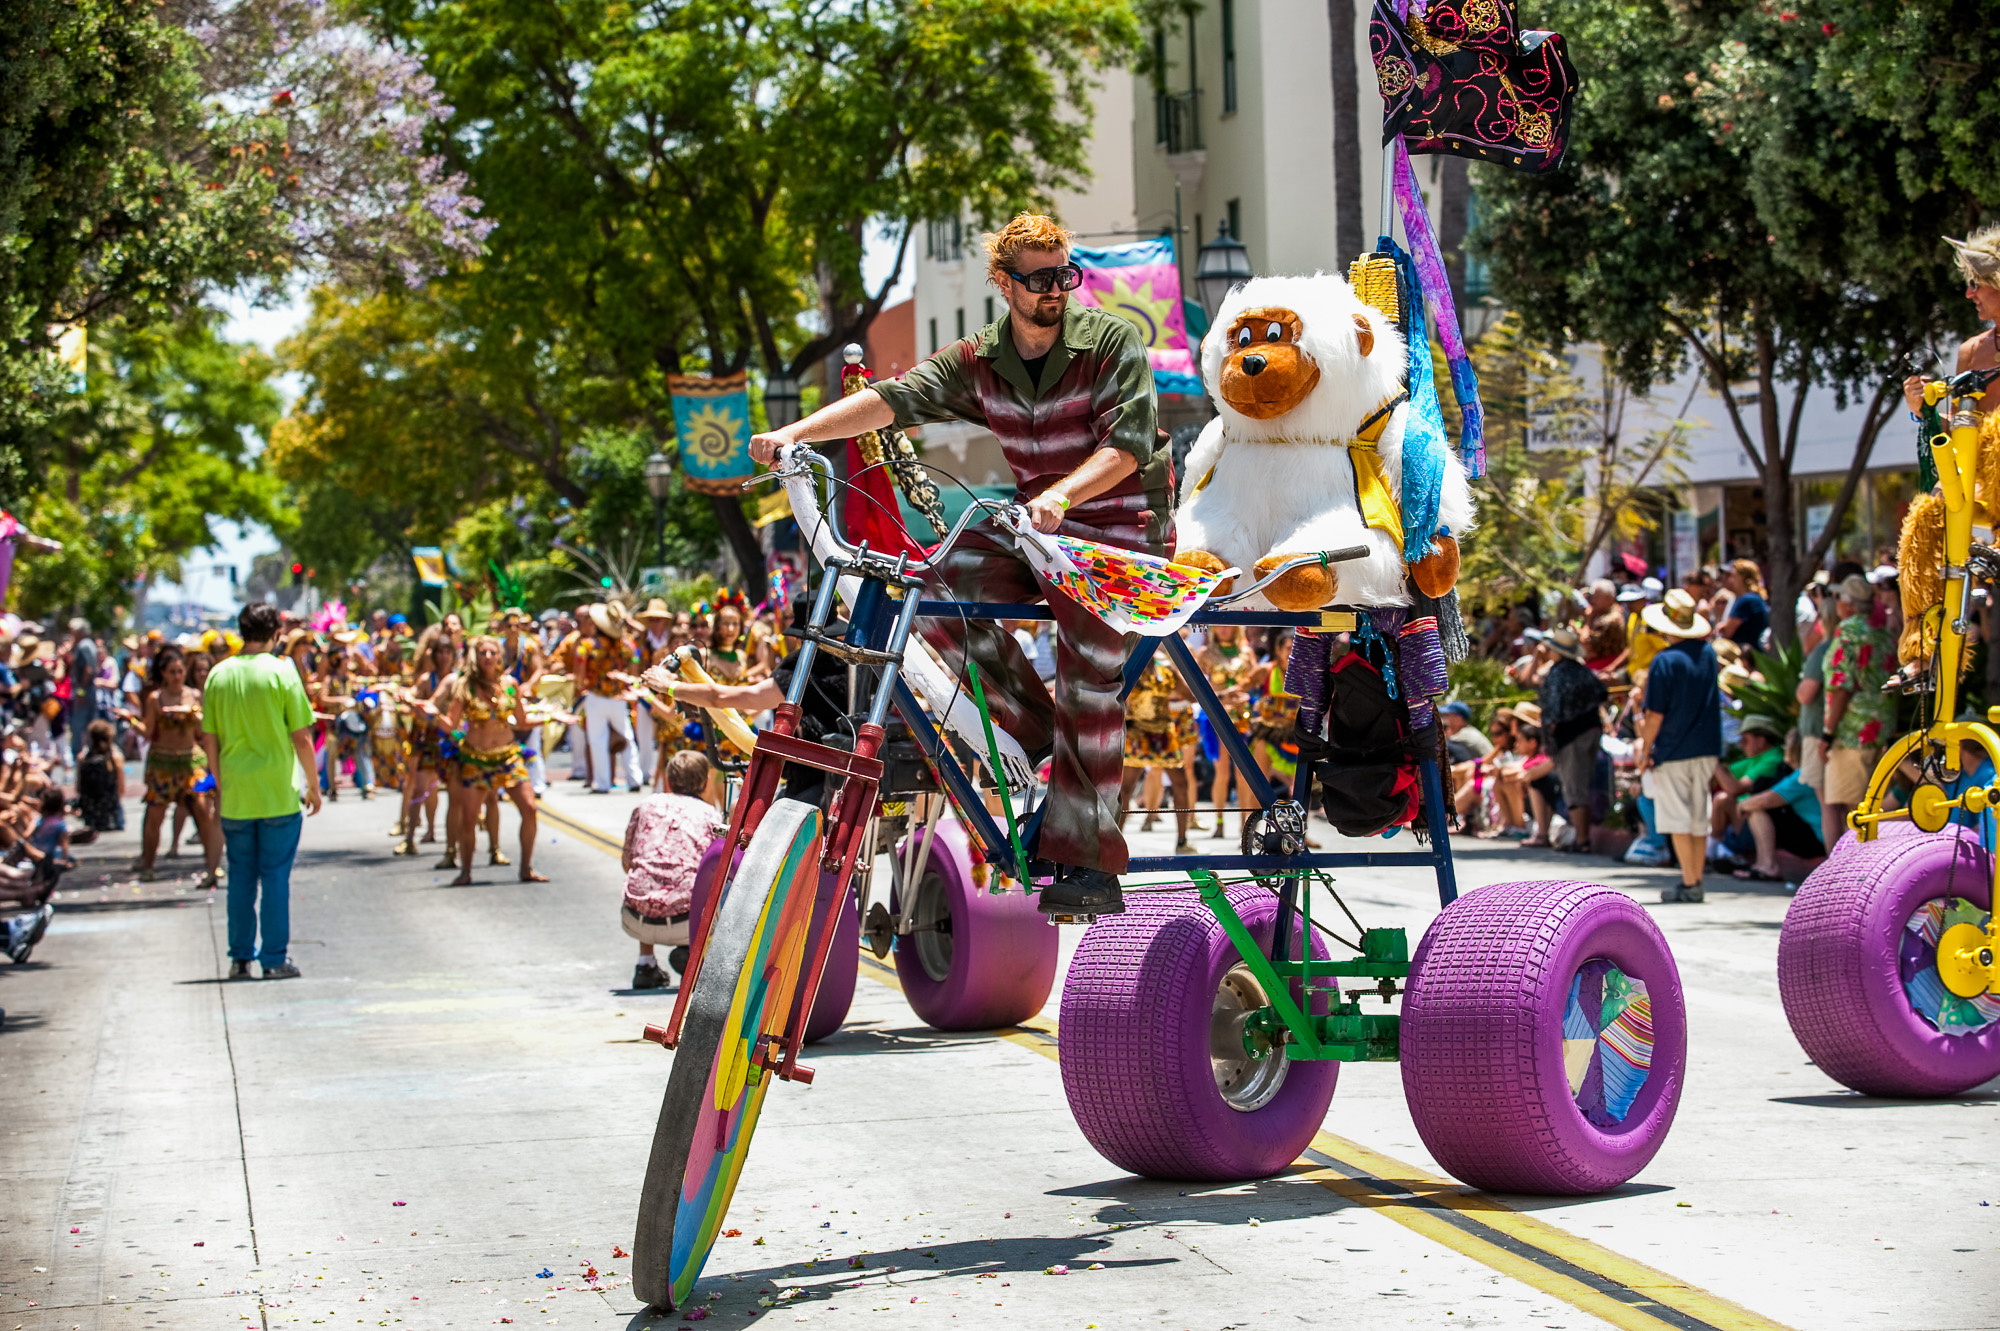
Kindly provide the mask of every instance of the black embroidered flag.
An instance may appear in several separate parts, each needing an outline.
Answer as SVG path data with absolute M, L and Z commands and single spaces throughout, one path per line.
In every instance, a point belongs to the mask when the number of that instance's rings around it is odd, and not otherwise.
M 1559 33 L 1520 30 L 1513 0 L 1433 0 L 1422 17 L 1399 18 L 1390 0 L 1377 0 L 1370 23 L 1371 50 L 1385 107 L 1384 143 L 1401 133 L 1411 153 L 1445 153 L 1496 162 L 1530 173 L 1551 170 L 1561 162 L 1567 144 L 1570 112 L 1578 81 Z

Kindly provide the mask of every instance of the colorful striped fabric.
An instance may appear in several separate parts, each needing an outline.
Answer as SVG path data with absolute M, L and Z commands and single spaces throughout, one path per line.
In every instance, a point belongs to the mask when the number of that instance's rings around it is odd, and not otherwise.
M 1985 927 L 1989 913 L 1969 901 L 1953 898 L 1928 901 L 1911 916 L 1906 926 L 1905 944 L 1900 953 L 1905 992 L 1917 1014 L 1940 1032 L 1951 1034 L 1973 1034 L 2000 1017 L 2000 999 L 1988 992 L 1968 999 L 1952 994 L 1942 983 L 1935 961 L 1938 940 L 1948 928 L 1963 922 Z
M 1631 978 L 1607 961 L 1593 959 L 1572 980 L 1563 1026 L 1566 1071 L 1580 1110 L 1593 1123 L 1606 1128 L 1623 1122 L 1642 1088 L 1652 1065 L 1654 1040 L 1650 997 L 1643 981 Z

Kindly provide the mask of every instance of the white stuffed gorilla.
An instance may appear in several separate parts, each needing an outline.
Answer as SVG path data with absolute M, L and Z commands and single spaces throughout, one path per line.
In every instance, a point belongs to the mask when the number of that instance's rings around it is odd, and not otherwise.
M 1178 513 L 1176 562 L 1209 570 L 1255 567 L 1259 578 L 1288 557 L 1362 546 L 1371 550 L 1367 559 L 1293 570 L 1264 590 L 1261 597 L 1276 609 L 1302 611 L 1329 605 L 1384 606 L 1409 604 L 1402 515 L 1403 438 L 1408 405 L 1402 397 L 1406 342 L 1388 318 L 1360 300 L 1342 277 L 1318 276 L 1254 278 L 1227 297 L 1201 347 L 1204 381 L 1221 414 L 1206 425 L 1189 456 Z M 1443 595 L 1457 579 L 1457 537 L 1472 525 L 1473 505 L 1465 472 L 1446 449 L 1438 509 L 1438 535 L 1416 559 L 1416 582 L 1429 595 Z

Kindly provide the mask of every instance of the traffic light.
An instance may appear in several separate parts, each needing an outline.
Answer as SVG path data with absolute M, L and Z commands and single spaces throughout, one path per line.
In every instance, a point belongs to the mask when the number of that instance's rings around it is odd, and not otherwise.
M 292 581 L 292 585 L 299 585 L 304 571 L 304 567 L 302 563 L 295 562 L 290 566 L 290 570 Z

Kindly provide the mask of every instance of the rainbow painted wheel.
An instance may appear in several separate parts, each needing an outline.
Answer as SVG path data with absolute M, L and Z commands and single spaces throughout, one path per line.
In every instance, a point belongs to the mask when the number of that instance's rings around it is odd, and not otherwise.
M 817 863 L 823 820 L 817 807 L 779 799 L 764 817 L 725 889 L 693 983 L 656 1130 L 642 1193 L 633 1254 L 634 1292 L 649 1305 L 669 1311 L 686 1307 L 729 1207 L 771 1077 L 751 1062 L 759 1043 L 785 1021 L 803 962 L 806 927 L 819 877 Z

